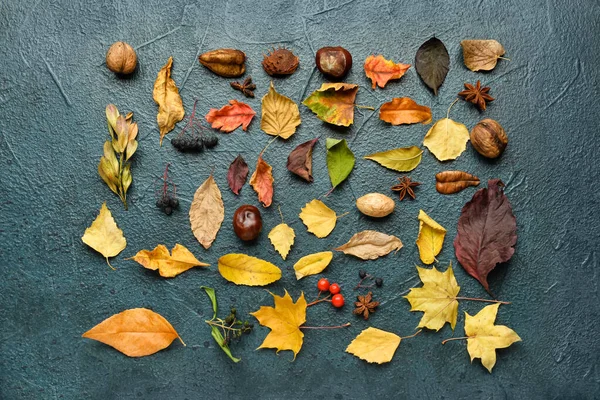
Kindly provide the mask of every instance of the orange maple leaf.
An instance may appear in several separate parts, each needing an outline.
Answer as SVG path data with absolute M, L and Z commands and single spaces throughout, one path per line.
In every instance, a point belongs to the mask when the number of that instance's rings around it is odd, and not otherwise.
M 230 105 L 223 106 L 221 109 L 210 109 L 208 113 L 205 117 L 206 121 L 212 124 L 212 127 L 228 133 L 233 131 L 241 125 L 244 131 L 247 131 L 248 126 L 256 113 L 250 106 L 242 102 L 238 102 L 237 100 L 229 100 Z
M 364 67 L 367 77 L 371 79 L 372 83 L 372 88 L 375 89 L 377 85 L 382 88 L 384 88 L 389 80 L 401 78 L 411 65 L 409 64 L 395 63 L 391 60 L 387 60 L 381 55 L 373 56 L 375 55 L 370 55 L 365 61 Z
M 251 178 L 250 183 L 251 185 L 258 195 L 258 200 L 262 203 L 264 207 L 268 207 L 272 204 L 273 190 L 273 183 L 272 168 L 260 155 L 257 161 L 256 168 Z

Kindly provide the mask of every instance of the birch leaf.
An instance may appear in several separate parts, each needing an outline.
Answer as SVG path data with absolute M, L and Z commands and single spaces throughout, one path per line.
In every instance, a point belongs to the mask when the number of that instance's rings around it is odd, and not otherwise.
M 281 256 L 283 260 L 285 260 L 293 244 L 294 244 L 295 234 L 294 230 L 285 223 L 281 223 L 273 228 L 270 232 L 268 236 L 271 242 L 275 249 Z
M 391 60 L 387 60 L 381 55 L 373 56 L 375 55 L 369 55 L 365 61 L 364 67 L 366 75 L 372 82 L 372 89 L 374 89 L 378 86 L 384 88 L 389 80 L 400 79 L 410 67 L 410 64 L 395 63 Z
M 466 148 L 466 144 L 470 138 L 468 129 L 464 124 L 456 122 L 448 118 L 444 118 L 437 121 L 429 130 L 424 139 L 423 143 L 439 161 L 454 160 L 463 153 Z
M 166 246 L 159 244 L 152 251 L 146 250 L 139 251 L 132 259 L 144 267 L 151 270 L 158 270 L 161 276 L 170 278 L 178 275 L 194 267 L 201 266 L 206 267 L 211 265 L 200 261 L 183 245 L 177 244 L 172 248 L 172 254 L 170 254 Z
M 333 250 L 344 252 L 344 254 L 349 254 L 364 260 L 373 260 L 386 255 L 393 251 L 397 251 L 401 249 L 403 245 L 399 238 L 379 232 L 371 230 L 365 230 L 355 234 L 351 238 L 347 243 Z
M 295 273 L 297 280 L 310 275 L 314 275 L 322 272 L 330 263 L 333 257 L 333 253 L 330 251 L 326 251 L 308 255 L 303 257 L 295 263 L 294 267 Z
M 401 337 L 395 334 L 378 329 L 373 327 L 369 327 L 361 332 L 349 345 L 345 351 L 361 359 L 371 363 L 383 364 L 391 361 L 401 341 Z
M 126 247 L 127 243 L 122 230 L 119 229 L 109 209 L 107 208 L 106 203 L 103 203 L 98 215 L 91 225 L 86 229 L 82 238 L 83 242 L 104 256 L 109 267 L 115 270 L 110 264 L 108 258 L 117 256 Z
M 505 54 L 505 50 L 499 42 L 495 40 L 463 40 L 461 44 L 463 51 L 463 57 L 465 66 L 472 71 L 486 71 L 493 70 L 495 67 L 499 58 Z
M 281 271 L 278 267 L 271 263 L 248 255 L 232 253 L 220 257 L 218 261 L 218 268 L 220 273 L 225 279 L 238 285 L 257 286 L 264 286 L 274 282 L 281 278 Z
M 245 132 L 256 113 L 248 104 L 234 100 L 230 100 L 228 105 L 224 106 L 220 109 L 210 109 L 205 118 L 207 122 L 212 124 L 212 128 L 219 129 L 223 132 L 229 133 L 241 126 Z
M 410 124 L 418 123 L 429 124 L 432 119 L 431 110 L 429 107 L 417 104 L 415 101 L 407 97 L 401 98 L 393 98 L 391 102 L 384 103 L 380 108 L 380 119 L 393 125 Z
M 224 219 L 224 207 L 220 191 L 212 175 L 196 190 L 190 209 L 189 213 L 192 232 L 196 238 L 205 249 L 208 249 L 214 241 Z
M 394 149 L 382 152 L 375 153 L 364 157 L 366 159 L 372 160 L 389 169 L 401 172 L 406 172 L 414 170 L 421 162 L 423 150 L 415 146 L 410 146 L 412 147 Z
M 307 98 L 302 102 L 323 121 L 334 125 L 343 126 L 348 126 L 352 124 L 354 115 L 355 99 L 358 89 L 358 85 L 343 83 L 323 83 L 321 87 L 315 91 Z
M 330 178 L 333 188 L 337 187 L 342 182 L 349 176 L 355 164 L 355 156 L 349 148 L 345 139 L 340 140 L 331 138 L 327 138 L 326 142 L 327 152 L 327 166 Z
M 299 216 L 307 228 L 308 232 L 315 234 L 319 238 L 323 238 L 329 235 L 335 227 L 337 219 L 336 213 L 321 201 L 314 198 L 312 201 L 306 204 L 304 208 L 301 209 Z
M 262 99 L 262 106 L 261 129 L 266 133 L 273 136 L 279 136 L 286 140 L 293 135 L 301 122 L 299 111 L 297 104 L 287 97 L 276 92 L 271 81 L 268 93 Z
M 274 180 L 272 174 L 272 168 L 269 164 L 265 162 L 261 154 L 257 161 L 256 168 L 250 180 L 250 184 L 258 195 L 258 200 L 262 203 L 264 207 L 268 207 L 272 204 L 273 190 L 273 184 Z
M 160 134 L 160 143 L 162 146 L 162 141 L 165 135 L 173 129 L 176 123 L 182 120 L 185 113 L 180 95 L 177 87 L 171 77 L 171 73 L 173 58 L 169 57 L 167 64 L 161 68 L 154 83 L 153 98 L 159 107 L 157 118 Z
M 430 264 L 436 261 L 435 257 L 441 251 L 446 232 L 446 229 L 440 225 L 426 214 L 423 210 L 420 210 L 418 218 L 420 222 L 419 233 L 416 242 L 419 252 L 421 261 L 426 264 Z
M 313 149 L 318 139 L 319 138 L 315 138 L 299 145 L 289 154 L 287 162 L 287 169 L 305 180 L 309 182 L 313 182 L 312 171 L 312 157 Z

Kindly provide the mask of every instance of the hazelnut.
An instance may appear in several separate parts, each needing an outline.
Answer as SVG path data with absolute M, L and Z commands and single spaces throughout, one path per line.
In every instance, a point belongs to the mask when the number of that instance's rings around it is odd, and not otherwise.
M 370 193 L 361 197 L 356 200 L 356 205 L 359 210 L 364 214 L 371 217 L 379 218 L 384 217 L 392 213 L 395 207 L 395 204 L 393 200 L 387 196 L 379 193 Z
M 316 65 L 320 72 L 330 78 L 339 79 L 343 77 L 348 73 L 352 66 L 352 56 L 347 50 L 341 47 L 323 47 L 316 52 Z
M 137 63 L 137 58 L 135 50 L 128 44 L 122 41 L 118 41 L 111 45 L 106 54 L 106 63 L 108 68 L 113 72 L 119 74 L 130 74 L 135 70 Z
M 475 125 L 471 131 L 470 135 L 470 139 L 473 146 L 482 156 L 489 158 L 497 158 L 502 154 L 507 145 L 508 141 L 507 135 L 501 125 L 496 121 L 492 119 L 484 119 Z

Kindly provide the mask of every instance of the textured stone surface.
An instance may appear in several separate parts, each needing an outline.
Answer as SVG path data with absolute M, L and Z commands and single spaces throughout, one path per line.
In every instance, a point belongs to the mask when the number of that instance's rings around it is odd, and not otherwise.
M 596 398 L 600 395 L 598 265 L 599 226 L 597 180 L 598 129 L 600 4 L 596 1 L 390 1 L 252 1 L 53 1 L 21 2 L 14 0 L 0 3 L 0 164 L 1 176 L 0 229 L 1 291 L 0 396 L 4 399 L 82 399 L 311 398 L 323 394 L 334 399 L 371 398 Z M 220 136 L 219 147 L 200 155 L 179 154 L 167 141 L 160 149 L 151 92 L 155 75 L 171 54 L 174 58 L 173 77 L 179 86 L 188 115 L 195 98 L 202 116 L 211 107 L 221 108 L 230 98 L 246 99 L 196 62 L 197 53 L 220 47 L 235 47 L 247 52 L 249 72 L 257 83 L 257 98 L 247 101 L 258 113 L 269 79 L 260 66 L 263 52 L 275 45 L 286 45 L 300 57 L 300 67 L 292 77 L 274 80 L 277 90 L 299 102 L 324 81 L 313 67 L 313 52 L 325 45 L 343 45 L 353 54 L 356 63 L 346 81 L 360 84 L 357 103 L 378 106 L 393 97 L 408 96 L 432 108 L 434 119 L 442 118 L 464 82 L 482 79 L 497 99 L 483 115 L 501 121 L 511 140 L 504 155 L 497 161 L 484 160 L 471 147 L 456 161 L 440 164 L 426 149 L 422 164 L 410 176 L 424 183 L 418 190 L 418 200 L 399 203 L 390 218 L 374 221 L 355 211 L 354 198 L 372 191 L 387 191 L 399 175 L 361 157 L 374 151 L 420 144 L 428 128 L 422 125 L 391 127 L 368 110 L 357 110 L 355 126 L 338 130 L 322 124 L 306 107 L 300 105 L 302 124 L 291 140 L 273 142 L 264 158 L 274 166 L 275 186 L 274 206 L 263 212 L 265 230 L 257 244 L 241 244 L 230 229 L 232 214 L 240 203 L 258 204 L 255 193 L 246 185 L 238 198 L 227 189 L 226 168 L 239 152 L 253 169 L 259 152 L 271 138 L 260 131 L 258 117 L 248 130 Z M 499 310 L 498 322 L 514 328 L 524 341 L 500 352 L 492 375 L 476 361 L 471 366 L 464 342 L 439 343 L 453 334 L 448 327 L 403 342 L 390 365 L 372 366 L 343 352 L 350 340 L 369 324 L 406 336 L 413 332 L 421 313 L 411 313 L 402 295 L 416 283 L 418 212 L 421 208 L 449 230 L 439 263 L 455 262 L 452 243 L 461 206 L 474 194 L 473 188 L 449 197 L 435 192 L 434 174 L 447 168 L 467 170 L 483 179 L 502 178 L 517 217 L 519 237 L 515 257 L 490 276 L 491 288 L 498 298 L 513 301 Z M 349 307 L 337 312 L 325 304 L 308 309 L 308 325 L 325 325 L 352 321 L 352 327 L 338 331 L 307 331 L 302 351 L 292 364 L 290 354 L 256 349 L 268 331 L 262 327 L 233 348 L 244 361 L 234 366 L 214 344 L 204 321 L 212 311 L 200 285 L 214 286 L 224 309 L 232 302 L 245 314 L 273 301 L 264 289 L 233 286 L 216 273 L 216 259 L 227 252 L 245 252 L 271 261 L 283 268 L 283 279 L 268 289 L 281 294 L 286 287 L 296 298 L 302 290 L 312 299 L 317 276 L 295 281 L 292 266 L 302 255 L 339 246 L 362 229 L 374 229 L 399 236 L 406 246 L 397 254 L 366 263 L 337 253 L 324 276 L 341 283 L 350 302 L 359 267 L 385 278 L 385 287 L 375 293 L 384 304 L 367 323 L 351 315 Z M 130 359 L 101 344 L 80 337 L 83 332 L 114 313 L 133 307 L 150 307 L 171 321 L 188 346 L 175 343 L 165 351 L 143 359 Z M 129 212 L 98 178 L 96 168 L 107 133 L 103 108 L 112 101 L 121 111 L 132 110 L 140 126 L 140 146 L 134 160 Z M 435 98 L 411 68 L 403 78 L 373 92 L 361 66 L 371 52 L 412 64 L 417 47 L 434 34 L 445 43 L 451 56 L 451 71 Z M 297 216 L 302 205 L 329 190 L 324 145 L 326 137 L 347 138 L 358 159 L 351 177 L 325 200 L 338 213 L 349 211 L 328 238 L 320 240 L 308 233 Z M 226 205 L 226 221 L 213 246 L 205 252 L 192 236 L 187 213 L 194 191 L 213 169 Z M 125 258 L 159 243 L 182 243 L 213 266 L 166 280 Z M 105 200 L 129 241 L 126 250 L 112 262 L 119 270 L 111 272 L 102 258 L 79 240 Z M 511 62 L 501 61 L 493 73 L 472 73 L 463 66 L 459 41 L 466 38 L 495 38 L 504 45 Z M 131 78 L 119 79 L 103 65 L 106 50 L 115 40 L 125 40 L 138 49 L 139 69 Z M 285 170 L 286 155 L 294 146 L 316 136 L 321 137 L 314 151 L 314 184 L 307 184 Z M 169 161 L 183 207 L 168 218 L 154 206 L 155 180 Z M 267 240 L 268 230 L 280 222 L 277 205 L 298 236 L 286 263 L 281 260 Z M 471 128 L 483 116 L 472 106 L 459 101 L 450 116 Z M 456 274 L 463 295 L 486 297 L 483 288 L 456 264 Z M 462 334 L 465 311 L 476 314 L 482 304 L 462 302 L 456 335 Z

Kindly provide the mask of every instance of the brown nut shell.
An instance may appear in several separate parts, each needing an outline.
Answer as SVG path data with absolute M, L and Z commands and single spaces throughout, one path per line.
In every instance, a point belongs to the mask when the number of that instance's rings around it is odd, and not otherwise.
M 108 69 L 115 73 L 127 75 L 132 73 L 135 69 L 137 65 L 137 56 L 135 50 L 126 42 L 119 41 L 112 44 L 108 50 L 106 56 L 106 62 Z
M 508 141 L 506 133 L 501 125 L 496 121 L 492 119 L 484 119 L 475 125 L 471 131 L 470 135 L 470 139 L 473 146 L 482 156 L 489 158 L 496 158 L 500 156 L 506 148 Z
M 320 72 L 330 78 L 337 79 L 341 79 L 348 73 L 352 66 L 352 56 L 347 50 L 341 47 L 323 47 L 317 51 L 315 60 L 316 65 Z
M 461 171 L 456 170 L 454 171 L 444 171 L 436 174 L 436 190 L 442 194 L 450 194 L 457 193 L 471 186 L 477 186 L 480 182 L 479 178 L 471 174 Z
M 356 204 L 357 208 L 364 214 L 371 217 L 379 218 L 384 217 L 392 213 L 395 207 L 395 202 L 387 196 L 380 193 L 369 193 L 357 199 Z
M 266 73 L 272 76 L 283 75 L 290 75 L 295 72 L 299 65 L 299 58 L 289 50 L 284 48 L 277 48 L 279 49 L 274 49 L 266 55 L 265 54 L 262 62 L 262 66 Z
M 217 75 L 224 77 L 239 77 L 245 73 L 245 64 L 246 56 L 244 52 L 234 49 L 217 49 L 205 53 L 199 56 L 199 62 Z

